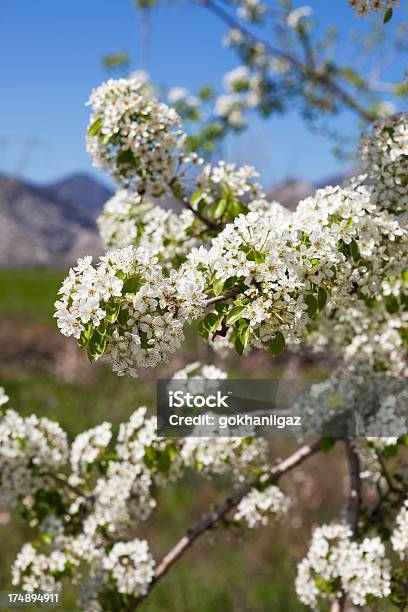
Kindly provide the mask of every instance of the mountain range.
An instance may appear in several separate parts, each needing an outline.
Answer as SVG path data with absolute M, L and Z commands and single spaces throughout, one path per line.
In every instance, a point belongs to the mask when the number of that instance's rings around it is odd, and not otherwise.
M 38 267 L 65 268 L 70 265 L 79 257 L 89 254 L 96 256 L 102 252 L 102 246 L 98 234 L 95 221 L 105 202 L 113 193 L 111 189 L 92 177 L 85 174 L 75 174 L 47 185 L 39 186 L 12 176 L 0 176 L 0 267 Z M 295 180 L 287 180 L 273 187 L 267 194 L 269 199 L 278 201 L 292 210 L 296 207 L 298 201 L 312 194 L 316 187 L 313 183 Z M 327 184 L 339 184 L 344 177 L 334 177 Z M 175 204 L 168 200 L 162 204 L 167 208 Z

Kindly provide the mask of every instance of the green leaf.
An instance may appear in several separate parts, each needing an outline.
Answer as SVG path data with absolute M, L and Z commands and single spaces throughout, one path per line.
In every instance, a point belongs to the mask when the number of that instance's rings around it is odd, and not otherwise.
M 319 287 L 317 301 L 319 310 L 322 310 L 326 304 L 327 300 L 327 294 L 326 290 L 322 287 Z
M 320 576 L 316 576 L 314 580 L 317 587 L 320 591 L 322 591 L 328 595 L 332 595 L 336 592 L 337 588 L 337 585 L 335 580 L 329 580 L 325 579 Z
M 85 327 L 85 328 L 82 332 L 79 339 L 78 340 L 78 344 L 80 348 L 84 348 L 88 342 L 93 332 L 93 326 L 91 322 L 88 322 Z
M 191 199 L 191 203 L 194 205 L 202 199 L 203 192 L 202 190 L 198 190 L 192 194 Z
M 398 453 L 398 446 L 396 445 L 392 445 L 394 446 L 388 446 L 383 449 L 382 452 L 383 457 L 386 458 L 393 457 L 397 455 Z
M 358 261 L 361 257 L 358 246 L 357 242 L 353 239 L 350 243 L 350 251 L 352 258 L 356 261 Z
M 237 335 L 235 338 L 234 344 L 237 354 L 241 357 L 245 349 L 245 347 L 240 337 L 240 336 Z
M 107 339 L 106 335 L 101 333 L 97 328 L 93 333 L 88 343 L 87 352 L 89 361 L 92 363 L 101 357 L 106 349 Z
M 102 60 L 103 67 L 109 69 L 119 67 L 125 65 L 129 62 L 129 57 L 128 53 L 124 52 L 119 52 L 111 55 L 105 56 Z
M 305 299 L 305 303 L 307 304 L 308 308 L 307 312 L 310 317 L 313 317 L 316 312 L 317 312 L 318 308 L 318 303 L 316 299 L 312 295 L 308 295 Z
M 335 443 L 335 439 L 331 437 L 322 437 L 320 441 L 320 447 L 323 452 L 328 453 L 333 447 Z
M 399 304 L 398 300 L 395 296 L 391 295 L 390 295 L 386 297 L 386 309 L 389 314 L 395 314 L 399 309 Z
M 216 310 L 218 314 L 226 315 L 228 312 L 229 308 L 229 304 L 224 302 L 220 302 L 216 304 L 215 305 L 215 310 Z
M 120 311 L 121 306 L 120 303 L 117 303 L 112 302 L 108 303 L 105 310 L 106 310 L 106 318 L 110 323 L 114 323 L 117 321 Z
M 128 150 L 123 150 L 118 153 L 117 156 L 117 164 L 120 165 L 134 165 L 135 159 L 135 158 L 131 150 L 127 149 Z
M 393 9 L 392 7 L 388 7 L 386 11 L 385 11 L 383 23 L 385 24 L 389 22 L 392 18 L 393 14 Z
M 198 327 L 198 332 L 204 339 L 208 339 L 210 333 L 215 332 L 218 328 L 223 315 L 212 312 L 207 314 L 200 323 Z
M 226 323 L 228 324 L 232 324 L 236 322 L 241 316 L 242 312 L 244 311 L 246 307 L 244 306 L 235 306 L 237 307 L 233 307 L 229 313 L 226 318 Z
M 226 210 L 227 206 L 227 200 L 223 198 L 214 203 L 211 208 L 211 211 L 215 219 L 220 219 L 224 214 Z
M 273 356 L 275 356 L 282 352 L 285 348 L 285 338 L 282 332 L 278 331 L 275 336 L 274 338 L 269 341 L 269 349 Z
M 222 293 L 224 286 L 224 280 L 216 279 L 215 279 L 213 283 L 213 285 L 214 295 L 217 297 L 222 294 Z
M 136 293 L 138 290 L 140 286 L 140 276 L 138 275 L 139 276 L 132 277 L 126 280 L 123 285 L 122 289 L 122 293 L 124 294 L 129 293 Z
M 250 334 L 249 321 L 245 319 L 240 319 L 237 323 L 231 336 L 231 340 L 234 344 L 237 353 L 241 357 L 248 343 Z
M 248 326 L 241 329 L 240 334 L 240 338 L 244 348 L 245 349 L 248 344 L 250 335 L 250 332 L 249 323 Z
M 100 117 L 94 121 L 89 127 L 88 130 L 88 134 L 90 137 L 97 136 L 101 130 L 101 129 L 103 125 L 103 121 Z
M 122 327 L 126 326 L 126 324 L 129 318 L 129 314 L 128 310 L 123 309 L 122 311 L 121 309 L 118 315 L 118 319 L 117 319 L 119 323 Z
M 231 289 L 237 282 L 237 278 L 235 277 L 229 277 L 224 283 L 224 289 L 227 290 Z
M 246 259 L 249 261 L 254 261 L 258 264 L 262 263 L 266 260 L 263 254 L 252 247 L 248 246 L 244 246 L 239 249 L 246 253 Z
M 198 97 L 203 101 L 207 101 L 213 97 L 214 96 L 214 92 L 211 86 L 203 86 L 198 92 Z

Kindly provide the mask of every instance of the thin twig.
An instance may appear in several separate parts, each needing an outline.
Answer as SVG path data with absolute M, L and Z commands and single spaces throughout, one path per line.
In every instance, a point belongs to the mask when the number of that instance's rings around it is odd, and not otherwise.
M 85 499 L 90 502 L 93 500 L 93 496 L 90 494 L 84 491 L 80 488 L 76 486 L 71 484 L 66 478 L 60 475 L 48 472 L 43 475 L 51 478 L 56 482 L 77 495 Z
M 227 300 L 232 298 L 239 294 L 241 290 L 240 288 L 236 287 L 229 292 L 225 294 L 220 295 L 207 300 L 206 305 L 207 306 L 208 306 Z
M 171 188 L 173 195 L 181 204 L 185 208 L 189 210 L 204 224 L 210 229 L 219 231 L 224 228 L 222 225 L 218 224 L 205 216 L 196 209 L 190 202 L 188 198 L 182 193 L 178 193 L 175 188 L 176 184 L 178 181 L 177 176 L 174 176 L 169 183 L 169 187 Z
M 359 457 L 351 441 L 347 438 L 345 442 L 349 468 L 349 497 L 347 511 L 347 519 L 353 534 L 353 538 L 356 538 L 358 534 L 358 524 L 361 505 L 361 490 L 360 467 L 360 462 Z
M 340 593 L 336 594 L 336 598 L 331 605 L 330 610 L 330 612 L 342 612 L 345 608 L 346 598 L 344 592 L 338 592 Z
M 294 468 L 316 453 L 321 450 L 320 440 L 311 445 L 304 445 L 295 452 L 268 471 L 262 474 L 254 480 L 229 497 L 215 510 L 209 513 L 183 536 L 165 556 L 158 565 L 156 569 L 154 579 L 150 584 L 148 592 L 142 597 L 128 607 L 128 612 L 132 612 L 144 601 L 151 591 L 177 561 L 193 544 L 199 537 L 216 526 L 247 495 L 253 487 L 257 487 L 275 482 L 280 477 Z

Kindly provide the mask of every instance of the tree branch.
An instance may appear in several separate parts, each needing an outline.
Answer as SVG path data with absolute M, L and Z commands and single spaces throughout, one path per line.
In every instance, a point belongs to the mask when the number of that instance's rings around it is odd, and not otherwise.
M 204 224 L 210 229 L 220 231 L 223 227 L 222 225 L 218 224 L 205 216 L 201 213 L 190 203 L 189 199 L 185 195 L 177 179 L 177 176 L 174 176 L 169 183 L 169 187 L 171 188 L 173 195 L 181 204 L 185 208 L 189 210 Z M 175 187 L 178 186 L 178 189 Z
M 403 489 L 394 484 L 392 477 L 388 472 L 386 464 L 384 459 L 380 451 L 376 449 L 376 455 L 380 464 L 383 475 L 388 486 L 391 492 L 400 494 L 404 494 L 407 492 Z
M 88 501 L 86 502 L 92 502 L 94 498 L 92 495 L 84 491 L 80 488 L 73 485 L 64 477 L 61 475 L 55 474 L 51 472 L 46 472 L 44 475 L 50 478 L 62 486 L 78 496 L 82 497 Z
M 270 45 L 268 42 L 254 35 L 237 20 L 224 9 L 211 0 L 199 0 L 199 3 L 207 8 L 221 19 L 229 26 L 239 29 L 248 39 L 262 44 L 272 55 L 277 56 L 285 60 L 306 79 L 323 86 L 340 100 L 345 105 L 359 114 L 366 122 L 370 123 L 376 118 L 376 114 L 366 109 L 333 79 L 329 74 L 319 71 L 313 64 L 309 65 L 304 63 L 295 57 Z M 332 67 L 332 71 L 336 74 L 336 67 Z M 310 55 L 311 49 L 308 50 Z
M 236 287 L 229 292 L 225 294 L 220 295 L 207 300 L 206 305 L 207 306 L 208 306 L 227 300 L 232 298 L 239 294 L 241 290 L 240 288 Z
M 347 510 L 347 518 L 352 534 L 354 540 L 358 534 L 358 525 L 361 506 L 361 493 L 360 462 L 359 457 L 353 446 L 352 441 L 348 438 L 344 438 L 349 468 L 349 496 Z M 335 599 L 331 605 L 330 612 L 342 612 L 345 608 L 347 595 L 341 588 L 335 596 Z
M 320 440 L 311 445 L 304 445 L 291 455 L 269 470 L 269 471 L 262 474 L 250 483 L 241 488 L 238 492 L 229 497 L 215 510 L 207 514 L 192 528 L 188 530 L 185 536 L 181 538 L 169 552 L 163 558 L 156 568 L 155 575 L 146 594 L 128 607 L 128 612 L 132 612 L 144 601 L 151 591 L 156 585 L 176 562 L 193 544 L 199 537 L 216 526 L 250 491 L 254 487 L 261 485 L 270 484 L 274 482 L 283 475 L 297 466 L 313 455 L 321 450 Z
M 347 519 L 353 534 L 353 538 L 356 538 L 358 534 L 358 527 L 359 515 L 361 507 L 361 490 L 360 467 L 360 462 L 359 457 L 351 441 L 347 438 L 345 442 L 349 468 L 349 497 L 347 511 Z

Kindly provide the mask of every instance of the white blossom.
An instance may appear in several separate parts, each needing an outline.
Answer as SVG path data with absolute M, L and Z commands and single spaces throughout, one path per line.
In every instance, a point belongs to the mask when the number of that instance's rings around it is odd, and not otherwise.
M 391 538 L 391 542 L 394 550 L 399 556 L 401 560 L 405 558 L 408 548 L 408 500 L 406 500 L 396 518 L 396 526 L 392 533 Z
M 279 519 L 289 510 L 290 504 L 289 498 L 283 494 L 281 490 L 276 485 L 271 485 L 261 491 L 253 488 L 240 502 L 237 507 L 237 511 L 234 516 L 234 520 L 239 521 L 244 520 L 250 528 L 260 525 L 268 525 L 270 514 Z
M 387 597 L 391 591 L 391 565 L 385 554 L 385 548 L 379 537 L 365 538 L 360 542 L 352 540 L 352 532 L 348 526 L 340 524 L 322 525 L 314 531 L 308 553 L 298 566 L 298 572 L 296 580 L 296 591 L 302 603 L 315 609 L 320 600 L 330 599 L 329 593 L 341 588 L 350 598 L 353 604 L 357 606 L 362 606 L 366 605 L 368 597 Z

